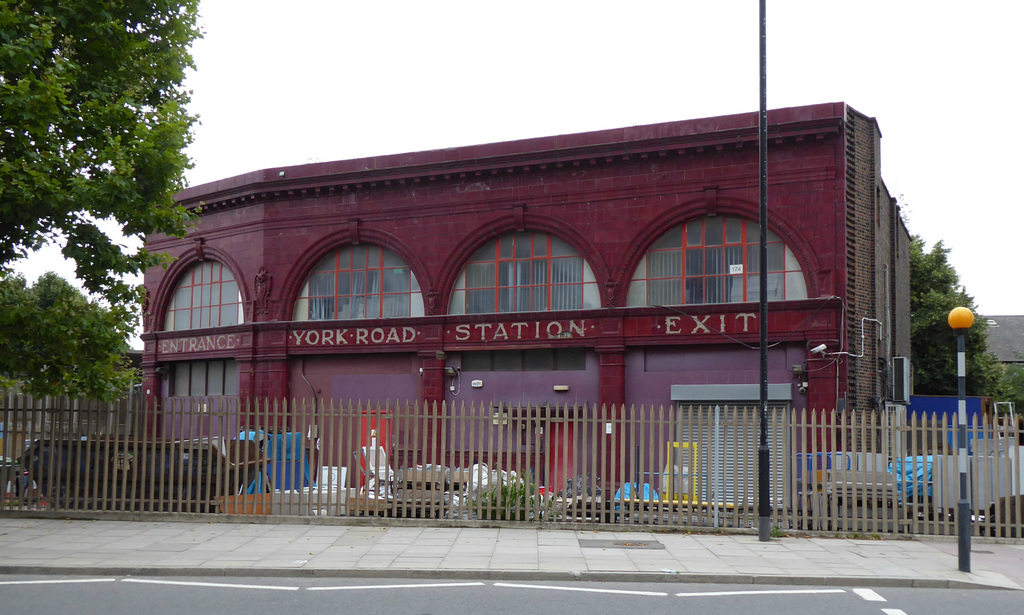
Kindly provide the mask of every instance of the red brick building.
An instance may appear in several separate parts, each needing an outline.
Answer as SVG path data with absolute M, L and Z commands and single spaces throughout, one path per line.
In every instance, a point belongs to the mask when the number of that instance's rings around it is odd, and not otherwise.
M 770 399 L 796 408 L 874 408 L 890 396 L 892 357 L 909 355 L 909 235 L 881 178 L 878 123 L 841 103 L 775 110 L 768 113 L 769 319 L 758 320 L 758 115 L 754 113 L 432 151 L 262 170 L 186 189 L 178 201 L 200 214 L 198 227 L 184 239 L 151 236 L 147 248 L 176 257 L 169 269 L 153 268 L 144 277 L 150 297 L 144 336 L 146 389 L 157 396 L 229 395 L 335 399 L 666 405 L 677 402 L 758 401 L 760 326 L 768 326 Z

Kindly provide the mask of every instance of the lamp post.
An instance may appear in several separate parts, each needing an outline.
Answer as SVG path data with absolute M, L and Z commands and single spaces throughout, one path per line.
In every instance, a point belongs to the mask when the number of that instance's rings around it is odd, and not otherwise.
M 965 336 L 968 329 L 974 324 L 974 314 L 967 307 L 956 307 L 948 314 L 948 323 L 957 335 L 958 416 L 958 427 L 957 434 L 958 446 L 959 498 L 957 508 L 958 551 L 959 571 L 970 572 L 970 541 L 971 523 L 970 504 L 968 500 L 967 483 L 968 454 L 967 447 L 967 422 L 965 392 L 966 359 L 965 354 Z
M 760 97 L 758 129 L 759 177 L 759 222 L 760 226 L 759 249 L 759 335 L 760 357 L 760 391 L 759 424 L 760 435 L 757 453 L 758 483 L 758 524 L 759 540 L 764 543 L 770 540 L 769 463 L 770 459 L 767 441 L 768 364 L 767 355 L 768 326 L 767 309 L 767 226 L 767 135 L 766 20 L 766 0 L 759 0 L 759 29 L 760 39 L 759 54 L 760 84 L 759 91 Z

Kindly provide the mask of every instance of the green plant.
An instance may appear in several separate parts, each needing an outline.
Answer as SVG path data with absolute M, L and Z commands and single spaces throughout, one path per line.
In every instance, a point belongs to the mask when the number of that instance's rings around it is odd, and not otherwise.
M 770 538 L 781 538 L 787 536 L 786 532 L 776 526 L 771 528 L 770 533 Z
M 480 518 L 494 520 L 508 520 L 517 521 L 540 520 L 546 518 L 551 501 L 539 493 L 537 486 L 531 478 L 508 474 L 503 481 L 493 483 L 480 491 L 473 500 L 473 508 L 479 511 Z

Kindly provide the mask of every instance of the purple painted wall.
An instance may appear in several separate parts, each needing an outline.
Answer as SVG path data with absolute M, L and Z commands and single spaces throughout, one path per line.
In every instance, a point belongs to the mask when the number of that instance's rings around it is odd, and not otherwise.
M 626 357 L 626 396 L 632 404 L 654 406 L 671 405 L 671 385 L 705 385 L 758 384 L 760 380 L 760 358 L 757 350 L 740 347 L 724 348 L 697 347 L 655 347 L 631 350 Z M 793 384 L 793 408 L 804 408 L 807 404 L 808 395 L 799 393 L 796 386 L 804 377 L 798 378 L 793 372 L 793 365 L 802 365 L 806 359 L 806 351 L 800 343 L 770 348 L 768 359 L 770 384 Z
M 419 358 L 413 353 L 377 354 L 318 356 L 292 359 L 290 369 L 290 389 L 295 397 L 312 397 L 311 385 L 319 399 L 350 400 L 394 400 L 415 402 L 420 396 Z
M 445 401 L 460 404 L 488 404 L 500 402 L 510 404 L 539 405 L 547 404 L 554 406 L 591 404 L 599 402 L 599 382 L 597 358 L 593 352 L 588 352 L 586 360 L 586 370 L 537 372 L 531 371 L 504 372 L 500 371 L 480 372 L 462 371 L 461 376 L 461 387 L 456 379 L 456 395 L 450 389 L 453 379 L 445 377 Z M 567 385 L 570 390 L 563 392 L 553 391 L 555 385 Z M 482 380 L 483 387 L 475 389 L 471 386 L 472 380 Z M 448 362 L 454 366 L 459 364 L 454 360 Z

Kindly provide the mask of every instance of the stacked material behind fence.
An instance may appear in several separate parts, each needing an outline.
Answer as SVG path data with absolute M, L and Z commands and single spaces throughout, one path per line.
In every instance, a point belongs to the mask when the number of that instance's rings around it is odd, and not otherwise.
M 8 395 L 0 412 L 4 464 L 0 482 L 3 506 L 10 510 L 115 510 L 318 516 L 387 516 L 474 521 L 515 521 L 756 528 L 758 410 L 736 406 L 640 407 L 377 404 L 220 398 L 162 400 L 158 408 L 126 403 L 110 405 Z M 955 429 L 947 419 L 865 412 L 824 412 L 771 409 L 768 418 L 772 525 L 782 530 L 876 533 L 955 534 L 958 492 Z M 980 535 L 1021 535 L 1024 449 L 1019 421 L 990 416 L 969 427 L 969 469 L 974 532 Z

